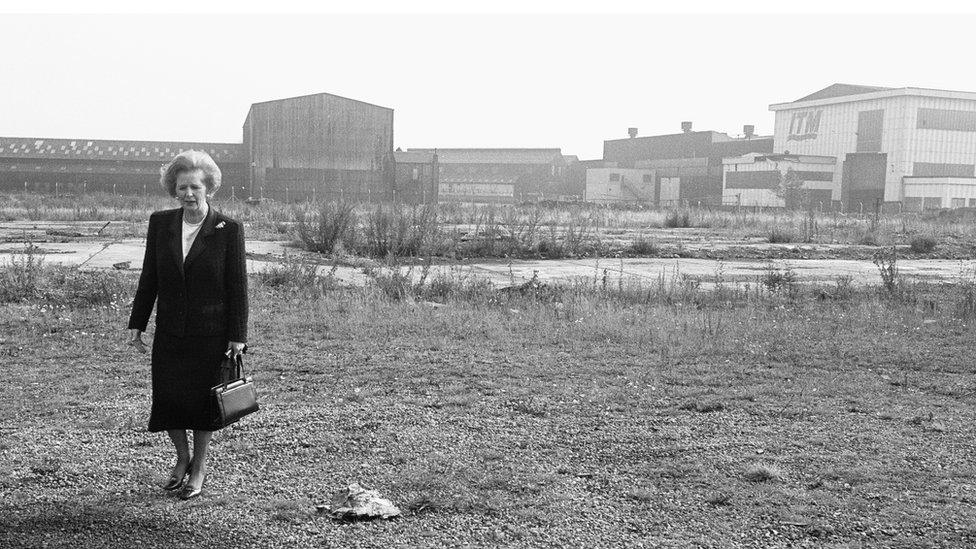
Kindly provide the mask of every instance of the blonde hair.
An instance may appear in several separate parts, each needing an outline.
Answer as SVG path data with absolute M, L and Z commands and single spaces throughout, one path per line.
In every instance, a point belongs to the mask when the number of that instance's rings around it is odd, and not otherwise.
M 163 189 L 171 196 L 176 197 L 176 181 L 180 173 L 200 170 L 204 173 L 203 181 L 207 188 L 207 194 L 211 195 L 217 191 L 221 184 L 221 172 L 214 160 L 205 151 L 187 150 L 177 155 L 169 164 L 162 169 L 160 183 Z

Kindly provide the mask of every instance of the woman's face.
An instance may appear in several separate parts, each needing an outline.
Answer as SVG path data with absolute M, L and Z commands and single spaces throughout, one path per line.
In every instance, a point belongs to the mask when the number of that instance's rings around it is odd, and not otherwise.
M 186 212 L 196 214 L 205 213 L 207 201 L 207 187 L 203 180 L 204 175 L 202 170 L 185 171 L 178 174 L 175 187 L 176 197 Z

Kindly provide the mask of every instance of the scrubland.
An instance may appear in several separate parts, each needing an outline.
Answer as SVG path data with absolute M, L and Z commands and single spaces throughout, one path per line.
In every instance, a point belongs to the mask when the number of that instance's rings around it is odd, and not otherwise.
M 396 268 L 376 274 L 365 288 L 345 288 L 293 261 L 251 278 L 250 368 L 260 389 L 261 411 L 217 435 L 204 498 L 183 503 L 160 490 L 173 458 L 166 436 L 145 432 L 150 395 L 148 358 L 125 346 L 123 331 L 135 282 L 133 272 L 86 272 L 49 265 L 26 254 L 0 271 L 0 350 L 4 378 L 0 393 L 0 547 L 252 546 L 257 547 L 620 547 L 964 547 L 976 544 L 974 439 L 976 280 L 955 284 L 909 283 L 899 278 L 895 256 L 879 256 L 880 287 L 854 287 L 842 279 L 827 285 L 800 285 L 786 272 L 771 270 L 751 283 L 702 288 L 692 280 L 644 285 L 596 277 L 557 287 L 534 281 L 502 290 L 470 278 L 403 276 Z M 405 511 L 398 521 L 340 524 L 315 511 L 334 491 L 353 481 L 378 490 Z

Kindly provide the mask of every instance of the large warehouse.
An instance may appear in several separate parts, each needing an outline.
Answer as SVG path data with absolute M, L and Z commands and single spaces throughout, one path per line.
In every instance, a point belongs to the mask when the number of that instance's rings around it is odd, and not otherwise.
M 227 194 L 246 195 L 243 185 L 245 160 L 242 156 L 240 144 L 222 143 L 136 141 L 0 137 L 0 192 L 80 193 L 101 191 L 122 194 L 163 194 L 159 184 L 160 168 L 182 150 L 194 149 L 207 151 L 220 166 Z
M 287 201 L 327 198 L 368 201 L 379 201 L 392 198 L 393 167 L 393 109 L 324 93 L 252 104 L 243 127 L 243 146 L 249 167 L 248 186 L 251 196 Z
M 789 103 L 772 104 L 769 109 L 775 112 L 774 155 L 726 161 L 724 197 L 728 201 L 738 195 L 744 205 L 784 205 L 773 191 L 777 180 L 795 165 L 797 170 L 813 174 L 809 187 L 819 195 L 829 191 L 830 201 L 848 210 L 871 211 L 883 206 L 888 211 L 967 207 L 976 206 L 976 93 L 907 87 L 895 88 L 835 84 Z
M 221 196 L 269 198 L 284 202 L 328 197 L 378 201 L 389 199 L 393 185 L 393 109 L 324 93 L 252 104 L 243 126 L 243 143 L 174 142 L 0 137 L 0 191 L 22 191 L 52 193 L 105 191 L 120 194 L 163 194 L 158 184 L 161 168 L 180 152 L 189 149 L 204 150 L 213 156 L 223 172 Z

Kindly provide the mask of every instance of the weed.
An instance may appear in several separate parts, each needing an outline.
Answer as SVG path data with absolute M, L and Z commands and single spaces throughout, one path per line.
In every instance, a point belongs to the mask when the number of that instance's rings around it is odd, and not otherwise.
M 773 243 L 790 243 L 795 241 L 796 237 L 792 230 L 781 227 L 777 227 L 773 226 L 768 232 L 767 237 L 768 242 Z
M 670 210 L 666 215 L 663 226 L 666 228 L 687 228 L 691 227 L 690 212 L 686 210 L 682 211 L 674 210 Z
M 705 502 L 711 505 L 716 506 L 723 506 L 728 504 L 731 499 L 731 495 L 727 493 L 719 492 L 714 492 L 705 497 Z
M 760 281 L 765 288 L 773 292 L 784 291 L 795 294 L 797 281 L 797 275 L 792 269 L 788 268 L 780 271 L 771 264 L 768 265 L 765 273 L 761 276 Z
M 870 246 L 879 246 L 879 241 L 878 234 L 874 231 L 867 231 L 858 239 L 858 244 Z
M 874 256 L 873 262 L 878 267 L 884 291 L 890 295 L 895 293 L 898 285 L 897 253 L 893 246 L 888 254 L 884 249 L 879 250 Z
M 930 253 L 936 249 L 938 242 L 934 237 L 929 235 L 916 235 L 910 239 L 910 250 L 915 253 Z
M 0 302 L 10 302 L 25 301 L 37 296 L 39 291 L 44 270 L 43 257 L 37 253 L 37 247 L 30 242 L 26 242 L 23 253 L 13 257 L 10 263 L 0 268 Z
M 660 249 L 656 243 L 653 240 L 647 239 L 642 235 L 632 242 L 628 250 L 629 254 L 640 256 L 656 256 L 660 254 Z
M 742 476 L 748 481 L 755 482 L 782 481 L 785 477 L 784 473 L 777 465 L 768 463 L 755 463 L 748 466 Z
M 725 404 L 719 400 L 706 400 L 700 401 L 694 400 L 692 401 L 688 401 L 680 405 L 678 409 L 693 411 L 701 413 L 707 413 L 725 410 Z
M 280 263 L 272 263 L 262 270 L 257 272 L 255 276 L 264 286 L 292 291 L 304 290 L 314 285 L 317 278 L 317 268 L 315 264 L 304 261 L 299 257 L 286 251 Z
M 298 236 L 304 248 L 310 251 L 328 254 L 336 252 L 339 246 L 349 244 L 356 226 L 356 213 L 353 205 L 338 202 L 323 202 L 311 220 L 304 210 L 296 209 L 297 225 Z

